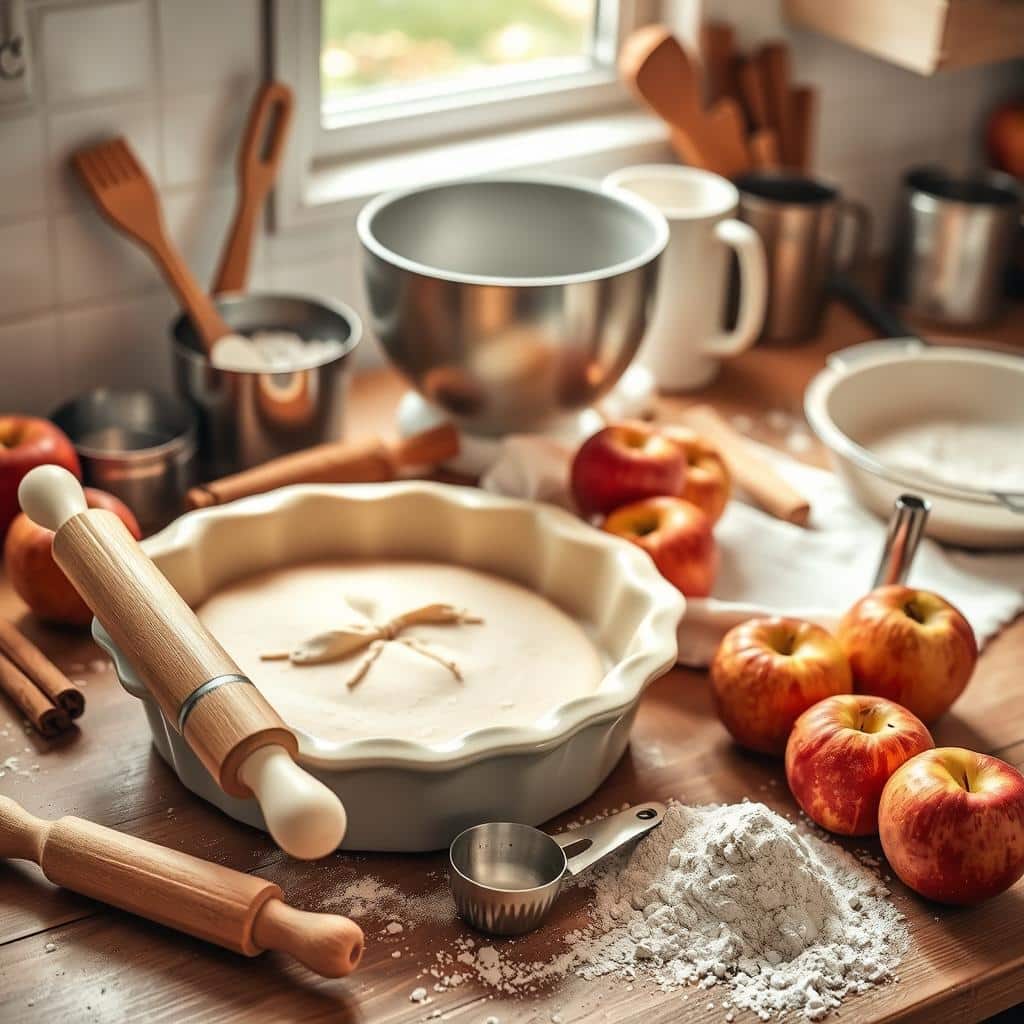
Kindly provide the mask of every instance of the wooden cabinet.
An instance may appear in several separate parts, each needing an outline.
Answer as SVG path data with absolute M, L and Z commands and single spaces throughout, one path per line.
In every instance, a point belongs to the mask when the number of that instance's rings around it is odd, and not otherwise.
M 995 62 L 1024 56 L 1024 0 L 783 0 L 788 20 L 919 73 L 929 75 L 941 70 Z

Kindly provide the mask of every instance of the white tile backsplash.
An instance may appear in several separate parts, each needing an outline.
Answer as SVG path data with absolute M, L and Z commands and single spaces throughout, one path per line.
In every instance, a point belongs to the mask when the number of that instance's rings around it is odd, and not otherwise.
M 153 66 L 150 3 L 146 0 L 43 10 L 41 27 L 41 69 L 44 76 L 48 102 L 55 103 L 143 91 L 150 85 Z
M 0 150 L 0 219 L 27 217 L 45 212 L 46 202 L 45 178 L 40 172 L 46 164 L 44 136 L 42 122 L 38 116 L 32 115 L 0 123 L 0 137 L 4 140 Z
M 162 185 L 162 172 L 160 156 L 158 107 L 155 100 L 136 101 L 93 106 L 85 110 L 61 111 L 50 114 L 47 121 L 48 157 L 45 172 L 50 180 L 51 202 L 56 210 L 88 208 L 90 203 L 71 169 L 69 161 L 74 151 L 120 135 L 126 137 L 151 178 Z M 5 131 L 0 122 L 0 132 Z
M 99 386 L 121 389 L 144 387 L 167 391 L 172 389 L 170 351 L 168 327 L 176 312 L 175 301 L 161 288 L 122 301 L 100 304 L 60 314 L 60 390 L 62 400 Z
M 204 87 L 228 84 L 241 78 L 255 78 L 261 74 L 260 24 L 261 6 L 258 0 L 158 0 L 161 71 L 165 87 L 169 93 L 178 94 Z
M 90 207 L 72 212 L 58 214 L 55 219 L 58 288 L 61 306 L 66 306 L 124 295 L 156 286 L 160 279 L 151 261 L 136 244 L 117 232 Z
M 161 125 L 165 175 L 165 183 L 170 187 L 203 183 L 218 186 L 234 180 L 236 156 L 252 100 L 258 85 L 258 78 L 242 77 L 231 81 L 208 92 L 171 97 L 165 100 Z
M 176 305 L 147 256 L 100 219 L 67 167 L 73 150 L 118 134 L 127 137 L 159 187 L 169 229 L 202 284 L 210 284 L 235 205 L 235 150 L 263 65 L 265 0 L 30 0 L 32 43 L 36 58 L 35 104 L 0 111 L 0 360 L 0 411 L 12 407 L 45 413 L 60 399 L 94 385 L 169 387 L 167 326 Z M 795 78 L 815 84 L 821 93 L 817 169 L 851 197 L 865 201 L 874 215 L 876 249 L 886 242 L 888 221 L 901 174 L 909 165 L 930 161 L 963 167 L 980 152 L 978 140 L 985 113 L 997 99 L 1022 85 L 1022 62 L 922 78 L 815 34 L 785 26 L 777 0 L 702 0 L 707 15 L 731 20 L 745 49 L 782 34 L 791 44 Z M 250 286 L 317 294 L 347 303 L 366 316 L 354 224 L 347 218 L 257 239 Z M 370 338 L 361 345 L 359 363 L 381 358 Z M 564 171 L 595 175 L 606 169 L 574 163 Z M 674 22 L 683 28 L 701 0 L 686 0 L 690 13 Z
M 0 224 L 0 310 L 4 317 L 18 317 L 31 312 L 43 312 L 53 306 L 55 298 L 47 220 L 43 218 Z
M 58 348 L 58 317 L 48 313 L 43 316 L 0 323 L 0 358 L 3 368 L 0 378 L 0 411 L 14 410 L 35 415 L 46 415 L 54 410 L 60 399 Z

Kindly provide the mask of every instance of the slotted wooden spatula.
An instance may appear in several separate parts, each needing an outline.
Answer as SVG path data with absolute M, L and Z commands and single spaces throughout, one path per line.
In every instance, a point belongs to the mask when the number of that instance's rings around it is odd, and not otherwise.
M 293 91 L 285 83 L 273 81 L 262 86 L 253 103 L 239 152 L 237 166 L 239 189 L 235 215 L 212 289 L 213 294 L 242 291 L 246 285 L 255 226 L 267 196 L 277 176 L 292 115 L 294 100 Z
M 152 182 L 124 138 L 118 138 L 75 153 L 72 157 L 72 165 L 100 211 L 115 228 L 138 242 L 153 258 L 194 324 L 208 354 L 219 338 L 232 333 L 217 311 L 212 301 L 192 274 L 167 233 L 158 197 Z

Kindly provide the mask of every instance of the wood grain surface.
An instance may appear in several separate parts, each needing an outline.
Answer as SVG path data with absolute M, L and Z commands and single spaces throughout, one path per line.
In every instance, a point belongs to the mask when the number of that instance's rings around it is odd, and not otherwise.
M 565 1024 L 581 1020 L 644 1024 L 724 1021 L 723 992 L 661 993 L 648 984 L 566 978 L 541 995 L 509 999 L 472 984 L 439 994 L 420 972 L 433 965 L 435 951 L 467 932 L 458 922 L 420 926 L 397 937 L 381 935 L 386 920 L 360 919 L 369 943 L 362 967 L 348 980 L 324 981 L 277 953 L 247 960 L 53 887 L 32 864 L 0 861 L 0 1020 L 7 1024 L 50 1021 L 243 1022 L 284 1021 L 385 1024 L 421 1021 L 437 1010 L 444 1021 L 481 1024 L 492 1015 L 504 1024 L 548 1024 L 556 1013 Z M 85 684 L 89 710 L 67 737 L 49 743 L 23 730 L 20 717 L 8 702 L 0 703 L 0 765 L 13 755 L 19 770 L 1 767 L 0 789 L 40 816 L 78 815 L 245 871 L 278 884 L 294 906 L 312 910 L 326 906 L 350 881 L 366 873 L 415 894 L 436 887 L 442 855 L 336 855 L 321 862 L 301 863 L 287 859 L 264 835 L 237 823 L 190 795 L 155 753 L 139 704 L 125 694 L 86 633 L 44 629 L 26 615 L 7 584 L 0 580 L 0 613 L 15 619 L 67 674 Z M 908 918 L 913 943 L 897 982 L 846 1000 L 836 1021 L 971 1022 L 1024 1000 L 1024 881 L 992 903 L 968 910 L 926 905 L 894 882 L 894 898 Z M 653 685 L 641 703 L 629 751 L 597 794 L 567 817 L 592 814 L 639 800 L 734 801 L 747 796 L 797 818 L 778 762 L 742 753 L 730 743 L 712 711 L 705 673 L 677 669 Z M 727 416 L 746 416 L 751 434 L 781 445 L 789 422 L 799 418 L 802 390 L 829 350 L 870 338 L 870 333 L 842 309 L 832 308 L 817 343 L 794 349 L 757 348 L 726 364 L 719 381 L 698 396 Z M 983 749 L 1024 767 L 1024 620 L 1019 620 L 988 645 L 965 695 L 934 729 L 936 742 Z M 382 371 L 357 380 L 350 409 L 353 434 L 387 433 L 402 384 Z M 581 920 L 583 889 L 560 901 L 546 928 L 513 948 L 517 956 L 544 957 Z M 1024 339 L 1024 315 L 1020 313 L 987 337 L 1018 344 Z M 432 1002 L 414 1006 L 409 993 L 425 984 Z M 877 552 L 865 552 L 865 587 L 870 582 Z M 879 853 L 877 843 L 859 841 L 851 847 Z M 752 1013 L 736 1013 L 736 1022 L 754 1022 Z

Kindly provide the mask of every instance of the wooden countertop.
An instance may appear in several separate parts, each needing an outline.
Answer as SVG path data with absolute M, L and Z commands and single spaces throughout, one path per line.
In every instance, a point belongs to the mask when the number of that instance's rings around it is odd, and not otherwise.
M 361 969 L 347 981 L 324 981 L 277 954 L 246 960 L 56 888 L 25 862 L 0 862 L 0 1019 L 7 1023 L 47 1021 L 247 1021 L 412 1022 L 440 1010 L 444 1021 L 479 1024 L 492 1014 L 504 1024 L 560 1020 L 630 1022 L 723 1021 L 724 1011 L 705 1007 L 724 998 L 713 991 L 687 1001 L 645 985 L 566 978 L 543 997 L 503 998 L 471 984 L 440 994 L 418 973 L 434 962 L 434 951 L 464 932 L 459 923 L 420 926 L 396 943 L 377 938 L 383 922 L 363 919 L 370 943 Z M 314 909 L 331 889 L 342 864 L 415 892 L 424 889 L 426 872 L 442 869 L 443 856 L 342 856 L 314 865 L 290 861 L 260 833 L 235 823 L 188 793 L 153 750 L 141 707 L 119 687 L 108 664 L 83 632 L 44 629 L 31 621 L 5 581 L 0 578 L 0 613 L 15 619 L 71 675 L 85 681 L 88 706 L 80 733 L 51 744 L 23 731 L 20 717 L 0 698 L 0 764 L 13 755 L 27 775 L 6 769 L 0 789 L 43 817 L 73 814 L 278 881 L 294 904 Z M 895 883 L 895 899 L 907 915 L 914 946 L 900 969 L 900 981 L 845 1001 L 839 1021 L 976 1021 L 1024 1000 L 1024 885 L 1023 881 L 997 899 L 976 909 L 945 909 L 923 903 Z M 575 814 L 590 814 L 638 800 L 673 797 L 695 803 L 756 798 L 787 814 L 795 812 L 778 762 L 743 754 L 729 742 L 711 709 L 705 673 L 677 669 L 650 687 L 641 704 L 630 749 L 604 786 Z M 727 365 L 717 383 L 699 396 L 727 413 L 751 416 L 756 436 L 779 442 L 777 410 L 800 417 L 802 391 L 828 351 L 872 337 L 871 333 L 842 308 L 831 308 L 819 342 L 790 350 L 758 348 Z M 937 742 L 989 751 L 1024 767 L 1024 618 L 988 644 L 965 698 L 933 729 Z M 351 406 L 351 432 L 390 431 L 392 411 L 402 388 L 393 375 L 380 371 L 356 381 Z M 1020 310 L 987 337 L 1018 345 L 1024 337 L 1024 312 Z M 573 927 L 572 908 L 567 903 L 546 926 L 554 935 Z M 423 1007 L 409 1003 L 410 992 L 425 983 L 433 1001 Z M 738 1023 L 756 1020 L 750 1013 L 736 1013 Z

